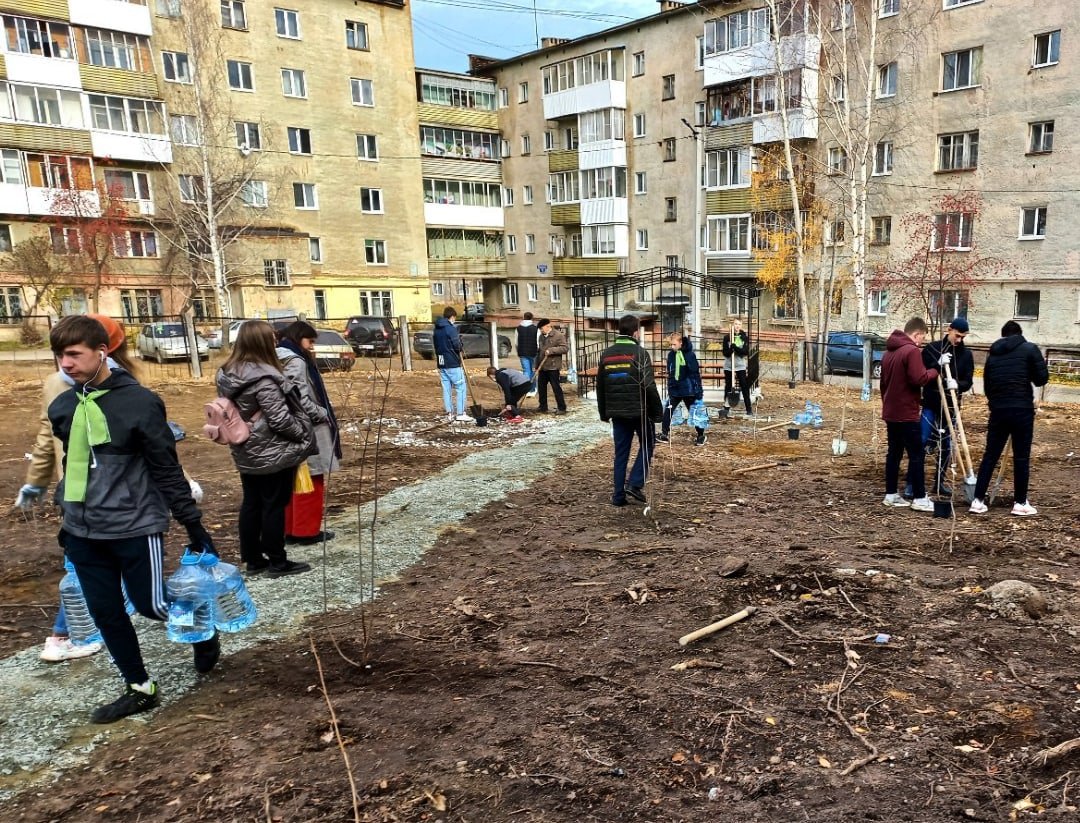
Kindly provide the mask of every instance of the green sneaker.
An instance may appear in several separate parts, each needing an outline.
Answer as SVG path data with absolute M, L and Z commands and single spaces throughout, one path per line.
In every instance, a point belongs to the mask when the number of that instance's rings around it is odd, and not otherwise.
M 151 682 L 151 692 L 148 694 L 134 688 L 128 683 L 123 694 L 113 702 L 97 708 L 91 715 L 91 722 L 98 724 L 106 724 L 115 722 L 125 717 L 152 709 L 158 706 L 160 702 L 160 694 L 156 682 Z

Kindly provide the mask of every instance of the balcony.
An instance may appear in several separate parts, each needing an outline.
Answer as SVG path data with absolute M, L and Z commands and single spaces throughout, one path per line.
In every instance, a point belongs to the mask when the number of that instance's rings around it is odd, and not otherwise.
M 500 229 L 504 228 L 504 217 L 502 208 L 498 207 L 436 203 L 425 203 L 424 209 L 425 223 L 430 226 L 445 226 Z
M 433 279 L 467 277 L 491 278 L 505 277 L 507 273 L 507 264 L 504 258 L 428 258 L 428 269 L 429 277 Z
M 458 126 L 470 129 L 488 130 L 498 132 L 498 112 L 479 109 L 474 109 L 420 102 L 418 106 L 419 121 L 423 124 L 443 126 Z
M 548 165 L 549 173 L 556 173 L 568 171 L 575 171 L 579 169 L 579 154 L 577 149 L 570 149 L 568 150 L 553 150 L 548 152 Z
M 37 0 L 37 4 L 47 3 L 64 7 L 65 13 L 63 19 L 69 19 L 74 24 L 96 28 L 103 27 L 113 30 L 147 36 L 152 36 L 151 12 L 147 5 L 121 0 L 69 0 L 57 2 L 50 0 Z
M 15 83 L 73 89 L 81 88 L 80 76 L 78 63 L 73 59 L 56 58 L 15 52 L 9 52 L 5 55 L 6 75 L 8 80 Z
M 551 204 L 551 225 L 581 225 L 581 204 L 577 202 L 569 203 Z
M 580 203 L 580 221 L 581 225 L 618 224 L 628 224 L 628 198 L 609 197 L 611 198 L 582 199 Z
M 578 149 L 580 166 L 582 170 L 616 166 L 621 167 L 627 166 L 627 156 L 626 141 L 612 139 L 580 144 Z
M 626 258 L 608 257 L 592 257 L 588 258 L 580 257 L 566 257 L 553 260 L 553 272 L 556 277 L 615 277 L 626 268 Z
M 46 216 L 50 215 L 63 216 L 98 217 L 102 211 L 98 192 L 91 190 L 78 192 L 61 189 L 41 187 L 27 187 L 25 191 L 29 214 Z
M 90 133 L 92 152 L 95 157 L 102 158 L 150 163 L 171 163 L 173 158 L 171 141 L 167 135 L 140 134 L 92 129 Z
M 775 45 L 770 39 L 747 47 L 705 56 L 703 84 L 706 88 L 733 82 L 752 77 L 761 77 L 775 74 L 778 70 Z M 786 71 L 798 68 L 805 68 L 816 72 L 819 67 L 821 47 L 821 39 L 815 35 L 802 34 L 780 38 L 780 70 Z
M 43 125 L 20 123 L 0 123 L 0 144 L 7 147 L 60 153 L 90 155 L 92 150 L 90 135 L 86 130 Z
M 607 80 L 549 93 L 544 95 L 543 100 L 544 117 L 549 120 L 576 115 L 583 112 L 612 108 L 626 109 L 626 81 Z
M 68 20 L 68 0 L 22 0 L 12 8 L 12 3 L 6 3 L 3 7 L 7 10 L 16 10 L 21 14 L 32 16 L 43 17 L 59 20 Z
M 801 107 L 788 110 L 788 136 L 792 139 L 817 139 L 819 129 L 819 119 L 812 106 L 805 104 Z M 783 122 L 779 112 L 755 116 L 753 123 L 753 137 L 752 141 L 754 145 L 782 141 L 784 138 Z M 817 99 L 805 95 L 804 100 Z
M 116 95 L 138 97 L 161 98 L 161 91 L 157 75 L 152 73 L 80 64 L 79 71 L 81 86 L 85 91 Z

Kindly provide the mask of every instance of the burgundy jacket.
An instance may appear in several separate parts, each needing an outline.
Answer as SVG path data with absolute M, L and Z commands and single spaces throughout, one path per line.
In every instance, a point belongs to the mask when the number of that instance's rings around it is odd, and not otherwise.
M 882 410 L 882 419 L 887 422 L 919 422 L 921 413 L 921 388 L 938 377 L 938 370 L 924 368 L 920 349 L 908 335 L 899 329 L 893 331 L 887 341 L 885 354 L 882 361 L 880 384 L 883 405 Z

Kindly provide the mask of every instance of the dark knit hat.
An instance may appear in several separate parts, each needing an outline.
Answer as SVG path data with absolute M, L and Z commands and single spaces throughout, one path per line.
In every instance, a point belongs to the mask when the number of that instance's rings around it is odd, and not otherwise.
M 969 324 L 966 318 L 960 317 L 955 317 L 950 323 L 948 327 L 958 332 L 965 334 L 969 332 Z
M 541 329 L 550 324 L 550 320 L 546 318 L 542 318 L 535 321 L 536 326 Z

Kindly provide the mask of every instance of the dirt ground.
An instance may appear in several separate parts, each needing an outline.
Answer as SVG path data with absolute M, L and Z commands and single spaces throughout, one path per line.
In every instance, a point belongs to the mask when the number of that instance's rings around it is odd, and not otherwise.
M 1080 408 L 1045 407 L 1037 421 L 1031 497 L 1040 517 L 1012 519 L 1010 483 L 987 516 L 944 518 L 881 507 L 884 433 L 870 405 L 835 387 L 766 385 L 760 412 L 784 421 L 808 398 L 822 403 L 826 424 L 789 441 L 785 426 L 758 432 L 740 420 L 716 421 L 702 449 L 684 427 L 657 454 L 650 488 L 652 513 L 610 507 L 610 444 L 585 451 L 533 486 L 467 518 L 368 608 L 313 618 L 302 636 L 229 656 L 191 696 L 158 712 L 148 724 L 120 723 L 110 743 L 54 785 L 33 787 L 0 808 L 4 821 L 697 821 L 910 821 L 1055 819 L 1076 813 L 1080 747 L 1046 756 L 1045 749 L 1076 738 L 1080 719 L 1077 478 Z M 473 435 L 465 428 L 440 428 L 437 448 L 379 443 L 377 485 L 368 421 L 377 415 L 413 430 L 432 426 L 441 408 L 433 374 L 392 375 L 388 396 L 364 370 L 331 383 L 353 437 L 331 500 L 340 513 L 387 487 L 421 478 L 456 461 Z M 14 518 L 0 536 L 0 652 L 39 644 L 51 624 L 58 564 L 54 520 Z M 206 516 L 226 559 L 234 558 L 238 488 L 226 450 L 193 437 L 178 445 L 182 459 L 207 489 Z M 12 374 L 0 402 L 0 488 L 18 491 L 34 424 L 38 384 L 30 374 Z M 210 385 L 177 380 L 158 385 L 172 416 L 195 434 Z M 1025 581 L 1042 593 L 1017 607 L 995 606 L 984 590 L 1008 578 Z M 758 611 L 738 624 L 681 647 L 679 637 L 751 605 Z M 964 407 L 976 462 L 984 439 L 985 404 L 978 397 Z M 846 400 L 848 455 L 834 458 L 831 445 Z M 484 403 L 495 405 L 496 394 L 480 380 Z

